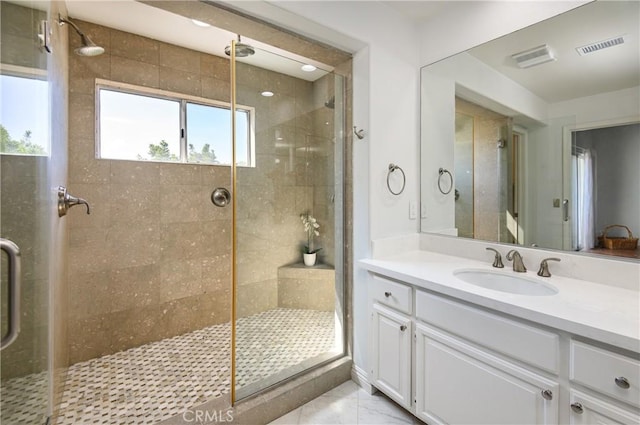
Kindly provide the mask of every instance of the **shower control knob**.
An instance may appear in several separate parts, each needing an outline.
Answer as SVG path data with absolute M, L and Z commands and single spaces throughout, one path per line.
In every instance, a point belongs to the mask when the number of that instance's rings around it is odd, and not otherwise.
M 213 204 L 219 207 L 224 207 L 228 205 L 231 199 L 231 195 L 229 191 L 225 188 L 215 188 L 211 195 L 211 200 Z

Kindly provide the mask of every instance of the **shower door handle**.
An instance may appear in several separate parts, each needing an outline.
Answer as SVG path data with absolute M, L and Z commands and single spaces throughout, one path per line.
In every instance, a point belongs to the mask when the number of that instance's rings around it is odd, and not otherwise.
M 568 199 L 564 199 L 562 204 L 563 212 L 563 221 L 567 222 L 568 220 L 569 222 L 569 201 Z
M 17 338 L 20 331 L 20 301 L 21 279 L 21 266 L 20 249 L 15 243 L 7 239 L 0 238 L 0 249 L 8 254 L 8 273 L 9 277 L 8 284 L 8 304 L 7 308 L 8 324 L 8 331 L 6 335 L 2 336 L 0 343 L 0 350 L 4 349 L 13 343 Z

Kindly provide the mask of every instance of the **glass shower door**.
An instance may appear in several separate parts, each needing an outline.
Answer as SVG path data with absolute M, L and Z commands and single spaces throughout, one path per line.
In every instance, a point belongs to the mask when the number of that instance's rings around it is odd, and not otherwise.
M 236 64 L 236 145 L 235 194 L 236 199 L 234 260 L 235 264 L 235 400 L 243 398 L 343 354 L 343 298 L 342 265 L 343 231 L 342 190 L 344 98 L 342 77 L 316 63 L 305 63 L 256 48 L 254 54 L 238 58 Z M 302 253 L 313 253 L 315 258 L 305 265 Z
M 49 245 L 50 229 L 48 167 L 51 151 L 49 139 L 49 88 L 47 80 L 47 57 L 35 41 L 41 31 L 41 22 L 47 19 L 47 11 L 40 9 L 30 2 L 12 3 L 2 2 L 0 11 L 1 21 L 0 91 L 1 95 L 0 122 L 1 141 L 0 150 L 0 236 L 2 240 L 2 261 L 0 266 L 1 326 L 3 345 L 0 355 L 1 385 L 0 422 L 5 423 L 44 424 L 48 413 L 49 388 L 48 353 Z

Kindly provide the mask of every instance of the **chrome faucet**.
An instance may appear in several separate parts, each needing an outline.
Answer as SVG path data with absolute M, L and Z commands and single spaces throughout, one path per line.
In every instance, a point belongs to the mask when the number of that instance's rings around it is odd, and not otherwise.
M 538 272 L 537 273 L 538 276 L 545 277 L 549 277 L 552 275 L 549 271 L 548 265 L 548 261 L 562 261 L 558 258 L 546 258 L 541 261 L 540 267 Z
M 503 268 L 504 266 L 502 260 L 501 255 L 497 250 L 493 248 L 487 247 L 486 250 L 491 251 L 495 253 L 494 261 L 492 265 L 493 267 L 498 268 Z
M 513 271 L 518 272 L 526 272 L 527 270 L 523 262 L 522 256 L 519 252 L 515 250 L 512 250 L 507 253 L 506 258 L 509 261 L 513 261 Z

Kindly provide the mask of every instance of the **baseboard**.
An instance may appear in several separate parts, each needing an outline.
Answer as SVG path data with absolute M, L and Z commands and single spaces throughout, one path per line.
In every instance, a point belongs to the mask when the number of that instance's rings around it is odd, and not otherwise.
M 351 377 L 353 381 L 370 394 L 374 394 L 378 390 L 369 382 L 367 373 L 365 370 L 354 364 L 353 365 L 351 371 Z

